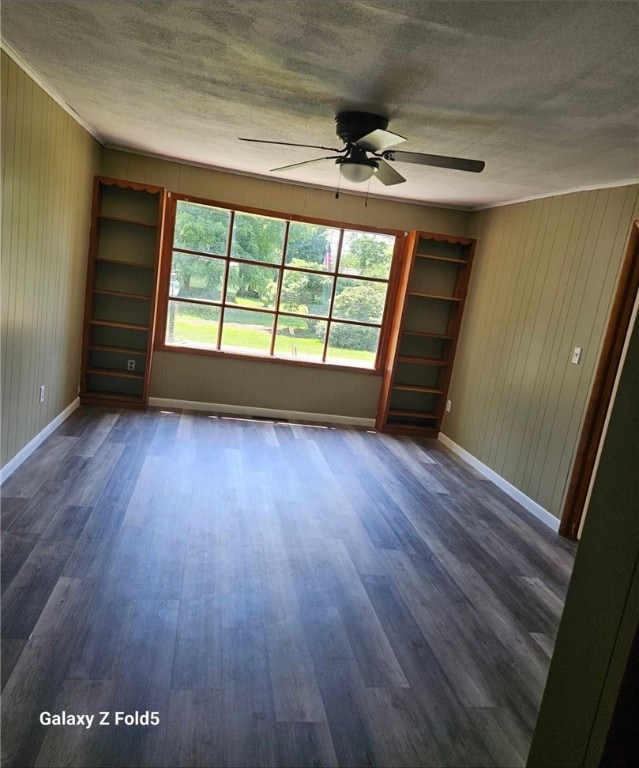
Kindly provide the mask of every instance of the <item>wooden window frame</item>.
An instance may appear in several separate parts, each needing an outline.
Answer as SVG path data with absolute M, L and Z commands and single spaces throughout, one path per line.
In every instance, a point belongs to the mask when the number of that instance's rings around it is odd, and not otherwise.
M 322 370 L 338 370 L 378 376 L 382 374 L 389 340 L 389 320 L 392 316 L 396 295 L 396 287 L 407 235 L 403 230 L 371 227 L 250 207 L 229 204 L 224 202 L 169 192 L 167 198 L 165 234 L 161 259 L 156 328 L 154 349 L 181 354 L 201 355 L 307 367 Z M 168 344 L 166 340 L 168 310 L 170 298 L 170 279 L 173 251 L 216 259 L 226 264 L 221 300 L 177 299 L 181 303 L 220 308 L 216 349 Z M 273 330 L 279 317 L 299 317 L 326 322 L 327 326 L 321 360 L 295 359 L 276 356 L 274 352 L 276 333 L 272 332 L 268 354 L 254 354 L 220 349 L 225 309 L 231 307 L 273 316 Z M 186 202 L 226 210 L 230 213 L 229 234 L 224 255 L 173 247 L 177 202 Z M 277 219 L 285 223 L 285 231 L 281 257 L 278 263 L 270 263 L 247 259 L 235 259 L 231 257 L 232 233 L 235 213 L 245 213 Z M 341 257 L 344 231 L 353 231 L 394 236 L 395 242 L 388 279 L 339 273 L 339 261 Z M 306 223 L 341 230 L 334 268 L 330 271 L 287 266 L 285 262 L 289 228 L 292 222 Z M 278 289 L 273 309 L 240 307 L 228 303 L 226 299 L 230 264 L 234 262 L 278 270 Z M 284 274 L 288 271 L 331 276 L 333 283 L 327 316 L 297 313 L 278 309 Z M 369 323 L 332 317 L 333 308 L 338 278 L 365 282 L 386 284 L 386 299 L 380 323 Z M 358 326 L 379 328 L 380 335 L 373 367 L 342 364 L 326 361 L 331 323 L 340 323 Z

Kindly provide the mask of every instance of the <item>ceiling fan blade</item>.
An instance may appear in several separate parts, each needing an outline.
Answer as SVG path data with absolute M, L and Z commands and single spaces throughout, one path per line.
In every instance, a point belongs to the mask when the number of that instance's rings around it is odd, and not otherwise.
M 249 142 L 281 145 L 288 146 L 323 149 L 328 151 L 339 152 L 346 151 L 346 146 L 342 149 L 335 148 L 316 145 L 310 145 L 293 143 L 278 141 L 263 140 L 248 138 L 238 137 L 240 140 Z
M 373 151 L 380 152 L 405 141 L 405 138 L 397 134 L 381 129 L 376 129 L 354 142 L 358 146 L 368 151 Z
M 397 151 L 392 150 L 383 153 L 384 159 L 394 161 L 407 162 L 411 163 L 464 171 L 479 173 L 484 169 L 485 163 L 481 161 L 467 159 L 411 152 Z
M 388 186 L 401 183 L 407 180 L 397 172 L 393 167 L 383 160 L 379 159 L 376 161 L 378 165 L 378 169 L 375 175 L 378 180 L 384 185 Z
M 340 159 L 333 156 L 328 156 L 301 162 L 271 169 L 270 168 L 270 172 L 290 170 L 291 169 L 315 163 L 330 159 Z

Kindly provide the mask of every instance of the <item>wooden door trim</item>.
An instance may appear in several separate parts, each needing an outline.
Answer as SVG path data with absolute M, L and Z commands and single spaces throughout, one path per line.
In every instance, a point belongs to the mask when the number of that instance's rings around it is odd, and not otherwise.
M 602 349 L 581 433 L 561 519 L 559 534 L 576 540 L 582 518 L 616 378 L 634 306 L 639 288 L 639 220 L 635 220 L 632 225 Z

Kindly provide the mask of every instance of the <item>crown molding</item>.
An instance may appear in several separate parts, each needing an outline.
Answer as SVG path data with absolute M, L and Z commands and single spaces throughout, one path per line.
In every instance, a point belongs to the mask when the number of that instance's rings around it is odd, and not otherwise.
M 104 145 L 104 140 L 94 127 L 84 120 L 65 100 L 60 94 L 47 83 L 44 79 L 4 38 L 0 36 L 0 48 L 54 101 L 72 118 L 102 145 Z
M 526 197 L 482 205 L 467 209 L 472 212 L 522 203 L 547 198 L 588 191 L 592 191 L 639 184 L 639 178 L 632 178 L 618 181 L 611 181 L 603 183 L 574 187 Z

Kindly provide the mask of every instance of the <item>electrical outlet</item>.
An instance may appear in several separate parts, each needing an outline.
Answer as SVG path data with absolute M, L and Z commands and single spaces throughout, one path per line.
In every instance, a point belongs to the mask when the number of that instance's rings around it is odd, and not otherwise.
M 127 370 L 130 371 L 135 371 L 135 361 L 134 359 L 130 359 L 128 360 L 127 361 Z
M 580 347 L 574 347 L 573 353 L 572 354 L 571 363 L 574 364 L 578 365 L 580 362 L 582 352 L 582 348 Z
M 39 387 L 39 403 L 43 403 L 45 400 L 45 386 L 43 385 Z
M 445 407 L 446 412 L 450 412 L 451 410 L 452 403 L 451 400 L 447 400 L 446 405 L 446 409 Z

